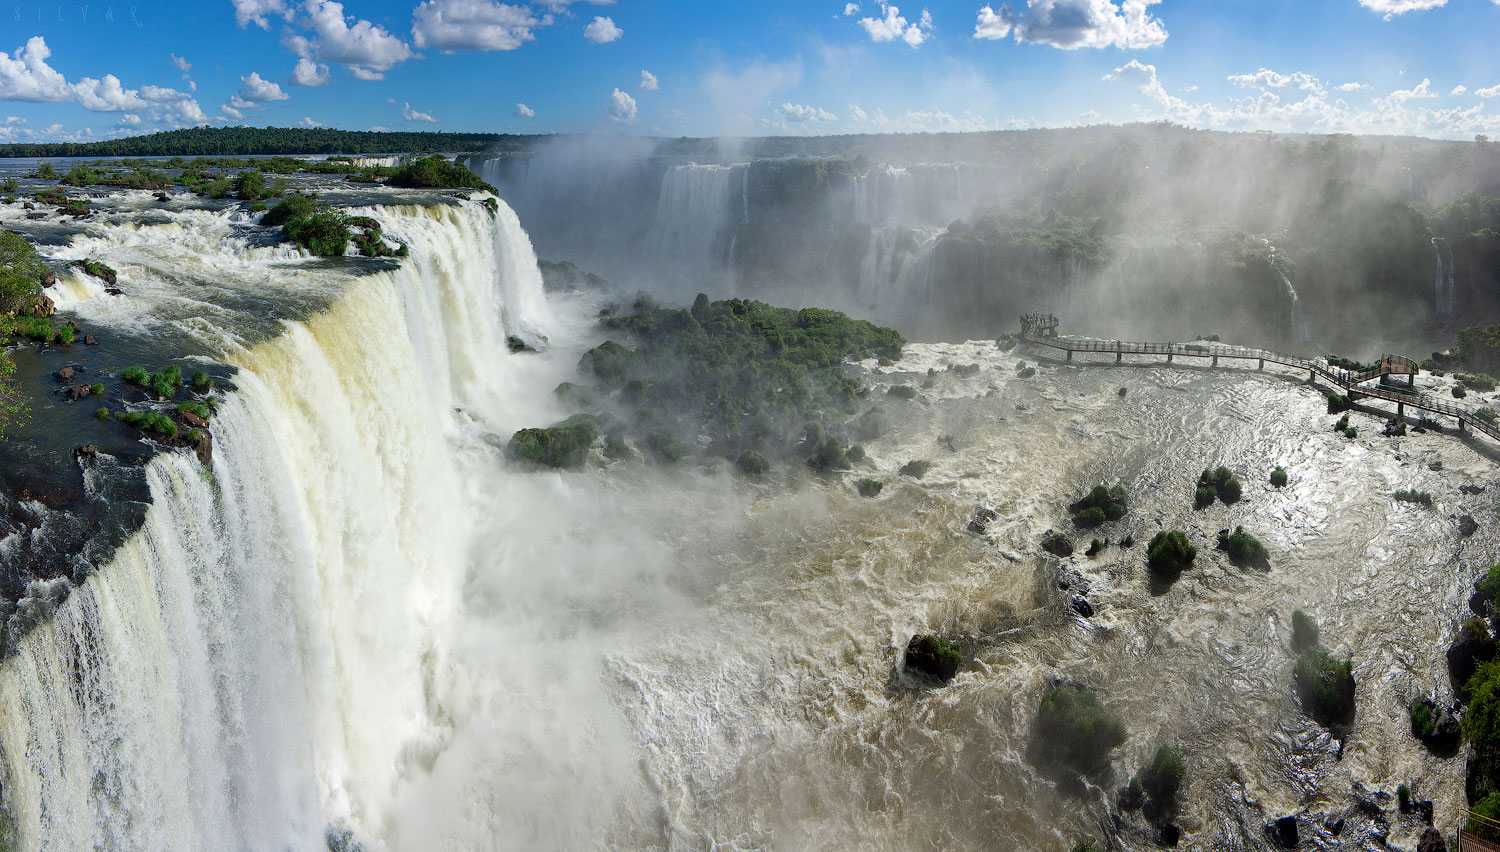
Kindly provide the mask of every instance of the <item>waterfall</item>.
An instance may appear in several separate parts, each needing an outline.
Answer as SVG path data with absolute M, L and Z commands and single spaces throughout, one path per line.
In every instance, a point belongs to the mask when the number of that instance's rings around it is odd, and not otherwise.
M 496 217 L 471 203 L 368 210 L 412 255 L 397 268 L 349 278 L 329 305 L 257 344 L 241 347 L 229 331 L 205 330 L 239 372 L 217 418 L 211 471 L 183 451 L 164 450 L 147 467 L 152 499 L 143 526 L 18 645 L 0 670 L 0 752 L 5 764 L 4 802 L 25 849 L 198 850 L 327 850 L 329 833 L 345 833 L 371 850 L 579 845 L 629 766 L 600 744 L 615 719 L 588 676 L 554 683 L 570 637 L 542 638 L 553 627 L 525 601 L 523 579 L 551 544 L 536 533 L 540 518 L 570 516 L 550 477 L 504 476 L 494 437 L 555 414 L 545 392 L 531 401 L 517 376 L 536 367 L 504 346 L 506 332 L 549 327 L 533 255 L 507 207 Z M 137 304 L 151 301 L 153 279 L 181 262 L 182 231 L 212 235 L 224 218 L 198 211 L 165 226 L 104 233 L 139 270 Z M 302 287 L 328 273 L 317 259 L 305 260 L 311 279 L 286 274 L 284 255 L 240 244 L 224 250 L 223 278 Z M 203 256 L 196 272 L 219 275 L 219 257 Z M 162 300 L 180 299 L 186 284 L 161 284 Z M 507 533 L 532 529 L 533 546 Z
M 691 164 L 668 169 L 663 176 L 653 231 L 653 250 L 670 264 L 684 267 L 685 271 L 697 271 L 723 262 L 723 238 L 732 218 L 734 207 L 739 207 L 739 218 L 748 221 L 748 166 L 743 164 L 727 166 Z M 733 189 L 740 189 L 740 203 L 731 207 Z
M 1300 304 L 1300 299 L 1288 275 L 1277 262 L 1277 251 L 1274 245 L 1267 239 L 1262 238 L 1262 242 L 1267 246 L 1271 265 L 1278 275 L 1282 283 L 1289 300 L 1288 315 L 1288 327 L 1293 341 L 1299 343 L 1307 342 L 1309 334 Z
M 1445 302 L 1447 311 L 1450 316 L 1457 312 L 1456 265 L 1452 249 L 1450 244 L 1449 255 L 1446 298 Z
M 1436 269 L 1434 283 L 1434 314 L 1440 318 L 1449 315 L 1449 309 L 1446 304 L 1443 262 L 1438 244 L 1438 239 L 1434 237 L 1431 241 L 1434 251 Z

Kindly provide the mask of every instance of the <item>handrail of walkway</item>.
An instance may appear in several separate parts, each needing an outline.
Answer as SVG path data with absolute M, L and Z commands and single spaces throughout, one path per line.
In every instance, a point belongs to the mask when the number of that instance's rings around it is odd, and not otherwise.
M 1379 367 L 1371 371 L 1353 372 L 1318 361 L 1311 361 L 1264 349 L 1241 347 L 1212 342 L 1186 344 L 1118 341 L 1064 337 L 1046 337 L 1023 334 L 1022 339 L 1028 343 L 1051 347 L 1069 352 L 1092 352 L 1114 354 L 1159 354 L 1178 356 L 1254 360 L 1273 363 L 1318 374 L 1347 393 L 1385 400 L 1456 418 L 1461 427 L 1468 425 L 1500 442 L 1500 424 L 1477 415 L 1475 410 L 1449 403 L 1418 392 L 1399 393 L 1381 388 L 1360 386 L 1362 382 L 1387 373 Z M 1387 356 L 1392 359 L 1415 367 L 1414 362 L 1400 356 Z

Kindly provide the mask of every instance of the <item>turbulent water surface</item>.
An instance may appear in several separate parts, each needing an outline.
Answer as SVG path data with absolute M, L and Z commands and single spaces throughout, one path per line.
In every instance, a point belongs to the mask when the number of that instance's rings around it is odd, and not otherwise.
M 1042 361 L 1036 377 L 1020 378 L 1015 361 L 1038 355 L 989 343 L 913 344 L 895 365 L 859 364 L 875 395 L 896 383 L 922 387 L 918 399 L 884 403 L 896 425 L 855 472 L 818 478 L 795 463 L 756 483 L 711 460 L 664 467 L 595 458 L 582 473 L 534 472 L 503 457 L 510 433 L 572 414 L 550 393 L 602 334 L 593 322 L 602 294 L 544 294 L 530 244 L 510 208 L 417 194 L 369 199 L 365 211 L 412 251 L 402 264 L 315 261 L 269 241 L 239 209 L 123 210 L 58 238 L 53 258 L 102 257 L 121 270 L 121 297 L 77 277 L 61 281 L 61 306 L 87 326 L 129 338 L 158 333 L 233 374 L 208 470 L 185 450 L 162 451 L 143 469 L 150 500 L 139 529 L 29 631 L 0 669 L 4 802 L 23 849 L 197 850 L 766 849 L 1063 849 L 1100 831 L 1116 791 L 1162 742 L 1181 742 L 1189 770 L 1180 822 L 1188 849 L 1265 848 L 1265 821 L 1296 813 L 1321 848 L 1411 847 L 1420 830 L 1389 803 L 1398 782 L 1435 801 L 1439 826 L 1452 826 L 1462 802 L 1462 760 L 1433 758 L 1407 733 L 1406 704 L 1416 694 L 1450 695 L 1440 651 L 1456 629 L 1468 585 L 1495 545 L 1493 491 L 1466 497 L 1458 486 L 1492 481 L 1493 454 L 1447 434 L 1378 438 L 1378 420 L 1355 414 L 1360 439 L 1332 433 L 1321 395 L 1288 377 L 1244 371 Z M 1079 785 L 1038 771 L 1027 753 L 1038 700 L 1058 677 L 1094 685 L 1131 731 L 1108 774 Z M 1291 684 L 1290 613 L 1300 607 L 1318 616 L 1327 645 L 1354 658 L 1359 714 L 1342 742 L 1300 712 Z M 1068 528 L 1066 505 L 1095 483 L 1120 481 L 1132 495 L 1130 514 L 1102 534 L 1142 543 L 1058 562 L 1036 547 L 1044 530 Z M 900 648 L 925 631 L 961 637 L 970 660 L 950 687 L 928 689 L 899 670 Z M 1196 566 L 1167 588 L 1148 581 L 1142 544 L 1160 527 L 1184 528 L 1201 550 Z M 1271 549 L 1271 570 L 1233 568 L 1212 546 L 1217 530 L 1243 524 Z M 1247 482 L 1241 504 L 1191 510 L 1197 471 L 1225 463 Z M 1075 617 L 1056 581 L 1067 570 L 1087 579 L 1096 616 Z M 677 190 L 708 205 L 732 202 L 687 173 Z M 1412 486 L 1435 494 L 1433 509 L 1393 502 L 1391 492 Z M 1001 515 L 983 537 L 964 528 L 981 504 Z M 549 341 L 540 355 L 509 354 L 509 334 Z M 1145 828 L 1126 821 L 1126 846 L 1151 847 Z M 911 459 L 934 462 L 923 480 L 896 474 Z M 884 480 L 878 499 L 859 497 L 854 478 Z M 1479 517 L 1480 533 L 1461 539 L 1454 516 Z M 1275 464 L 1290 473 L 1285 490 L 1264 482 Z M 1355 808 L 1361 798 L 1389 811 L 1379 820 Z M 127 462 L 107 453 L 92 478 Z M 1348 817 L 1338 837 L 1321 825 Z M 58 597 L 38 583 L 32 601 Z

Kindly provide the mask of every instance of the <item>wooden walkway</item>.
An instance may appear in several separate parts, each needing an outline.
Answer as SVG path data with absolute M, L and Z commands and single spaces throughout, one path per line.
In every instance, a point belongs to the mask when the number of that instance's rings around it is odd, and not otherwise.
M 1233 346 L 1212 342 L 1199 342 L 1188 344 L 1112 341 L 1055 336 L 1056 318 L 1047 317 L 1040 323 L 1023 321 L 1022 339 L 1029 344 L 1062 350 L 1070 363 L 1075 353 L 1114 354 L 1116 363 L 1120 363 L 1125 355 L 1165 356 L 1167 364 L 1178 358 L 1203 359 L 1218 367 L 1221 359 L 1232 361 L 1256 361 L 1260 370 L 1268 363 L 1308 372 L 1310 382 L 1320 377 L 1353 399 L 1366 397 L 1396 403 L 1398 417 L 1404 417 L 1406 406 L 1456 419 L 1460 433 L 1469 427 L 1500 442 L 1500 424 L 1475 415 L 1475 410 L 1412 390 L 1401 390 L 1382 385 L 1364 386 L 1365 382 L 1388 375 L 1405 375 L 1412 379 L 1417 371 L 1415 363 L 1404 357 L 1388 356 L 1374 369 L 1354 373 L 1320 359 L 1311 361 L 1267 350 Z

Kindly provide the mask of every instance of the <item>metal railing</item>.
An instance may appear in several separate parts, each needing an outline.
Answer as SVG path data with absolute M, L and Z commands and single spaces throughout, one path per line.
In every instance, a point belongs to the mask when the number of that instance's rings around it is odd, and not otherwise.
M 1456 852 L 1500 852 L 1500 843 L 1473 834 L 1468 831 L 1470 825 L 1482 826 L 1500 836 L 1500 822 L 1466 809 L 1461 809 L 1459 813 L 1460 819 L 1455 846 Z
M 1377 387 L 1363 387 L 1360 383 L 1384 374 L 1407 374 L 1405 369 L 1417 370 L 1416 362 L 1402 356 L 1383 356 L 1381 365 L 1368 371 L 1351 372 L 1319 360 L 1311 361 L 1268 350 L 1205 342 L 1192 344 L 1135 342 L 1035 336 L 1023 332 L 1022 339 L 1029 343 L 1050 347 L 1069 352 L 1180 356 L 1219 359 L 1256 360 L 1308 371 L 1343 389 L 1347 395 L 1380 399 L 1455 418 L 1462 429 L 1466 424 L 1500 442 L 1500 427 L 1494 420 L 1479 416 L 1474 409 L 1456 405 L 1415 391 L 1399 392 Z

